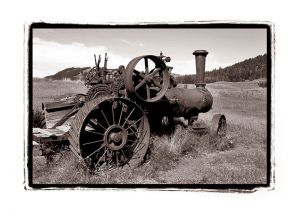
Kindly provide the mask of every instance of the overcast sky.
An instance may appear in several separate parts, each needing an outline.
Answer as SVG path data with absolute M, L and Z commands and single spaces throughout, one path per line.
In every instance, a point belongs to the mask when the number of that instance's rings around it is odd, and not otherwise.
M 170 29 L 143 29 L 139 28 L 131 29 L 52 29 L 33 29 L 33 77 L 42 77 L 53 74 L 68 67 L 90 67 L 94 66 L 93 53 L 103 55 L 107 51 L 109 58 L 108 67 L 113 68 L 122 65 L 126 66 L 131 59 L 137 56 L 149 54 L 158 55 L 161 51 L 172 59 L 169 65 L 174 67 L 173 73 L 184 74 L 195 74 L 195 61 L 192 52 L 198 49 L 204 49 L 209 52 L 206 62 L 206 70 L 209 71 L 215 68 L 227 66 L 243 60 L 249 58 L 266 53 L 267 35 L 265 29 Z M 103 59 L 101 65 L 103 67 Z

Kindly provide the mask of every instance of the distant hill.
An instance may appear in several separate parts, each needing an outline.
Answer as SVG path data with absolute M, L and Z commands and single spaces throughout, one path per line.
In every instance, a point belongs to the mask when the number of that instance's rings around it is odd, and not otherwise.
M 90 67 L 81 67 L 83 68 L 77 67 L 70 67 L 72 68 L 67 68 L 61 71 L 60 71 L 53 75 L 48 76 L 44 77 L 47 79 L 56 80 L 70 79 L 71 80 L 82 80 L 84 76 L 90 69 Z
M 252 80 L 262 78 L 267 78 L 267 56 L 265 53 L 264 55 L 260 55 L 253 58 L 250 58 L 243 61 L 227 67 L 223 68 L 215 69 L 211 71 L 205 73 L 205 79 L 206 83 L 210 83 L 218 81 L 225 81 L 236 82 L 248 80 Z M 194 84 L 196 79 L 196 75 L 195 74 L 191 75 L 186 75 L 175 77 L 178 83 L 190 84 Z
M 83 80 L 87 73 L 91 68 L 92 67 L 70 67 L 72 68 L 67 68 L 61 71 L 60 71 L 53 75 L 51 75 L 44 77 L 45 79 L 56 80 L 62 80 L 66 79 L 75 80 Z M 181 75 L 179 74 L 172 74 L 175 78 Z
M 249 80 L 257 79 L 262 78 L 266 78 L 267 74 L 267 55 L 265 54 L 254 57 L 224 68 L 219 68 L 205 73 L 205 81 L 208 83 L 219 81 L 229 81 L 233 82 Z M 44 77 L 47 79 L 60 80 L 66 79 L 75 80 L 83 80 L 84 77 L 90 69 L 90 67 L 70 67 L 56 73 L 56 74 Z M 195 83 L 196 77 L 195 79 L 195 74 L 190 75 L 186 75 L 172 74 L 176 79 L 178 83 L 191 84 Z

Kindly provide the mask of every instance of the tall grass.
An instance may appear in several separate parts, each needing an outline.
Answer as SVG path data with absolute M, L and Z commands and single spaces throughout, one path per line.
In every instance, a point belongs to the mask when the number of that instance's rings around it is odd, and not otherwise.
M 221 150 L 211 143 L 208 135 L 200 135 L 190 130 L 179 125 L 178 124 L 173 135 L 156 136 L 152 136 L 150 142 L 150 147 L 148 153 L 148 159 L 139 167 L 135 169 L 124 168 L 120 168 L 110 172 L 104 172 L 93 175 L 88 172 L 85 167 L 83 167 L 79 164 L 78 159 L 74 157 L 70 151 L 66 151 L 61 154 L 58 154 L 55 161 L 50 166 L 42 159 L 36 161 L 33 168 L 34 174 L 34 179 L 35 183 L 58 183 L 71 184 L 75 183 L 84 184 L 99 184 L 108 183 L 112 184 L 116 183 L 120 184 L 125 183 L 141 184 L 150 183 L 170 183 L 170 178 L 165 178 L 164 174 L 176 169 L 182 160 L 189 159 L 193 160 L 200 156 L 210 154 Z M 195 180 L 191 183 L 197 183 L 202 179 L 195 178 Z M 40 164 L 36 163 L 40 161 Z
M 37 108 L 33 110 L 32 115 L 32 124 L 33 128 L 45 128 L 45 119 L 44 115 L 40 109 Z
M 51 80 L 47 80 L 43 79 L 38 81 L 34 80 L 33 83 L 33 108 L 37 108 L 41 109 L 42 103 L 45 102 L 53 101 L 53 99 L 62 96 L 68 96 L 76 94 L 85 93 L 87 92 L 87 88 L 81 81 L 77 81 Z

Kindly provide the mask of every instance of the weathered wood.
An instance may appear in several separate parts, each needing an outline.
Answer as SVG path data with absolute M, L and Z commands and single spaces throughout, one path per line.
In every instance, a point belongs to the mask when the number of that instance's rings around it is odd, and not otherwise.
M 66 133 L 67 132 L 70 130 L 70 124 L 66 124 L 66 122 L 64 125 L 58 126 L 55 128 L 58 129 Z
M 61 109 L 62 110 L 70 109 L 74 107 L 74 105 L 78 102 L 75 100 L 76 96 L 74 95 L 69 97 L 61 98 L 52 102 L 47 102 L 43 104 L 44 107 L 47 112 L 58 111 Z
M 72 96 L 71 96 L 63 98 L 50 102 L 43 103 L 45 115 L 46 125 L 47 128 L 52 128 L 59 121 L 67 115 L 72 111 L 72 108 L 74 108 L 78 101 L 76 99 L 76 95 Z M 59 126 L 65 124 L 65 123 L 70 124 L 70 121 L 73 119 L 74 115 L 72 116 L 66 120 L 65 119 L 63 124 L 59 124 L 56 126 Z
M 73 116 L 77 113 L 78 109 L 77 105 L 76 107 L 75 105 L 72 109 L 59 120 L 58 121 L 52 128 L 57 128 L 55 127 L 60 126 L 62 125 Z
M 45 111 L 46 126 L 47 128 L 51 128 L 60 120 L 66 115 L 70 112 L 70 109 L 65 110 L 53 112 L 49 112 Z M 74 116 L 74 115 L 72 116 L 65 121 L 64 124 L 70 124 L 70 121 L 73 120 Z
M 76 143 L 80 141 L 76 138 L 78 138 L 77 134 L 78 133 L 73 130 L 70 130 L 69 135 L 69 140 L 70 142 L 72 138 L 73 142 L 74 142 L 74 146 L 75 146 L 79 147 L 78 143 Z
M 36 135 L 40 134 L 48 137 L 53 135 L 58 136 L 64 135 L 66 133 L 59 129 L 46 129 L 36 128 L 32 128 L 34 129 L 33 134 Z
M 54 142 L 59 142 L 67 140 L 68 136 L 68 132 L 64 132 L 63 130 L 57 129 L 47 129 L 33 128 L 33 140 L 37 143 Z
M 72 144 L 70 144 L 70 148 L 73 154 L 80 160 L 82 160 L 82 158 L 79 151 L 78 152 L 77 148 L 72 146 Z

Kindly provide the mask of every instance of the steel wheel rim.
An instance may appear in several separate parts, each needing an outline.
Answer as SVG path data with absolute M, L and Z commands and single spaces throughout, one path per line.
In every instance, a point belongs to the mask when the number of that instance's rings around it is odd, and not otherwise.
M 218 125 L 218 129 L 217 134 L 220 136 L 225 136 L 226 134 L 226 130 L 227 126 L 226 123 L 226 119 L 224 118 L 220 118 Z

